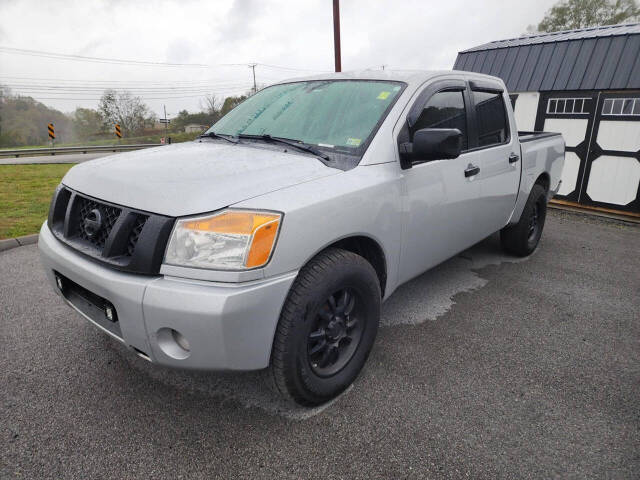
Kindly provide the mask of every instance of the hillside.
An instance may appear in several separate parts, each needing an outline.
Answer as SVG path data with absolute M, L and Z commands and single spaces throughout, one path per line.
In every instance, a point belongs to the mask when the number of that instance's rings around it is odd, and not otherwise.
M 48 141 L 47 123 L 54 123 L 57 143 L 66 142 L 73 140 L 71 119 L 63 113 L 55 109 L 46 106 L 30 97 L 10 96 L 0 96 L 0 147 L 7 147 L 44 144 Z

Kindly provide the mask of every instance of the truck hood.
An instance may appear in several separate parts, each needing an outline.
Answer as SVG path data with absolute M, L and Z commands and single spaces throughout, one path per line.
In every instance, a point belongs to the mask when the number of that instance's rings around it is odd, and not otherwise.
M 270 147 L 236 145 L 211 141 L 191 142 L 122 153 L 86 162 L 73 167 L 62 180 L 65 185 L 79 192 L 99 199 L 129 207 L 163 215 L 178 216 L 197 214 L 216 210 L 244 200 L 301 183 L 340 173 L 340 170 L 329 167 L 311 156 L 277 150 Z

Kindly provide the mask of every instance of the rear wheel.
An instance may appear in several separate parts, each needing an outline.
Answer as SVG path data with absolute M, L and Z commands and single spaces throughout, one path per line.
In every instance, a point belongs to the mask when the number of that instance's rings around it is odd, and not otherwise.
M 338 249 L 330 249 L 321 253 L 307 264 L 300 272 L 285 302 L 275 335 L 271 361 L 271 370 L 277 389 L 285 396 L 300 404 L 309 406 L 321 404 L 335 397 L 345 390 L 357 377 L 367 358 L 375 339 L 379 321 L 381 296 L 379 281 L 374 269 L 364 258 L 351 252 Z
M 515 225 L 503 228 L 500 233 L 501 243 L 504 250 L 510 253 L 520 256 L 526 256 L 532 253 L 536 249 L 542 234 L 546 217 L 547 203 L 547 192 L 542 186 L 535 184 L 532 190 L 520 218 L 519 222 Z

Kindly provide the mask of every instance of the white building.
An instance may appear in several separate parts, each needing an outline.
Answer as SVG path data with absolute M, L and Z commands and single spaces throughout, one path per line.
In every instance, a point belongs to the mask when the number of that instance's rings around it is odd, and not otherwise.
M 613 210 L 640 217 L 640 24 L 625 24 L 550 33 L 492 42 L 460 52 L 455 63 L 454 69 L 484 73 L 501 77 L 505 82 L 510 93 L 519 130 L 540 130 L 561 132 L 565 138 L 567 151 L 561 189 L 556 199 L 593 208 Z
M 184 130 L 187 133 L 202 132 L 208 128 L 208 127 L 209 126 L 192 123 L 190 124 L 185 125 Z

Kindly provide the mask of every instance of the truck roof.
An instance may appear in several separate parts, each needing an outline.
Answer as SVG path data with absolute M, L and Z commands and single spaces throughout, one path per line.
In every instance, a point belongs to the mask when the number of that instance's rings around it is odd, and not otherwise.
M 494 80 L 502 83 L 502 80 L 493 76 L 465 71 L 451 70 L 386 70 L 362 70 L 320 74 L 300 77 L 290 78 L 274 83 L 287 83 L 295 81 L 326 80 L 346 79 L 353 80 L 373 80 L 400 81 L 408 84 L 417 86 L 432 78 L 447 75 L 459 75 L 468 78 L 482 78 Z

